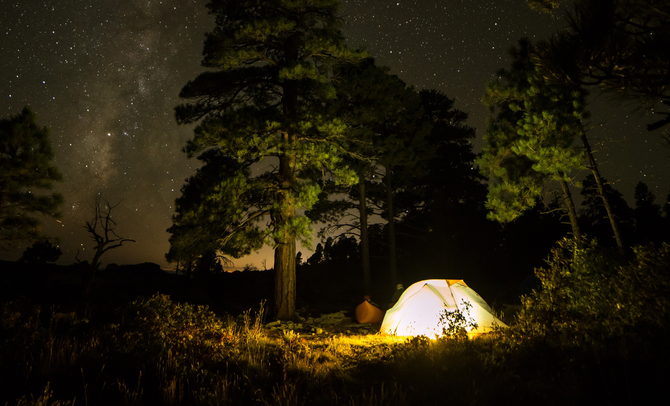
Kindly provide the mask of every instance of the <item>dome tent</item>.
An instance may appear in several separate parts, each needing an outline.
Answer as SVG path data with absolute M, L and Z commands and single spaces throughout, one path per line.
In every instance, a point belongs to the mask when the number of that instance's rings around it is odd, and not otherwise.
M 468 302 L 471 306 L 469 310 L 469 316 L 475 321 L 478 326 L 477 330 L 467 331 L 470 336 L 476 335 L 490 331 L 496 325 L 507 327 L 504 323 L 495 317 L 491 308 L 476 292 L 466 285 L 463 280 L 446 279 L 436 279 L 417 282 L 408 287 L 403 293 L 397 303 L 390 309 L 386 313 L 381 326 L 381 333 L 400 336 L 413 336 L 424 335 L 430 337 L 442 335 L 442 328 L 439 324 L 440 314 L 446 311 L 463 310 L 463 302 Z

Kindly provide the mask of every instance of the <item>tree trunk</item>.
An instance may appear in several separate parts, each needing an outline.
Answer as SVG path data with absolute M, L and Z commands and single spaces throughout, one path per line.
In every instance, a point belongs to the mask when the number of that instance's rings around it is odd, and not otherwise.
M 432 238 L 432 242 L 438 242 L 439 246 L 444 248 L 445 252 L 453 252 L 454 246 L 455 245 L 453 239 L 447 240 L 446 235 L 447 226 L 445 218 L 445 212 L 446 200 L 444 197 L 444 193 L 441 189 L 436 192 L 434 211 L 436 213 L 435 224 L 433 225 L 435 234 Z M 445 255 L 444 251 L 440 261 L 443 269 L 451 271 L 451 255 Z
M 275 263 L 274 267 L 275 273 L 275 314 L 277 319 L 288 320 L 293 319 L 295 312 L 296 280 L 295 265 L 296 247 L 295 238 L 288 237 L 285 242 L 279 242 L 275 250 Z
M 297 119 L 298 93 L 298 82 L 287 79 L 282 85 L 283 95 L 282 100 L 285 125 L 282 143 L 282 150 L 279 156 L 279 168 L 278 177 L 279 189 L 277 193 L 277 209 L 272 215 L 272 220 L 276 242 L 274 267 L 275 273 L 275 315 L 277 319 L 293 319 L 295 314 L 296 278 L 295 262 L 296 256 L 296 249 L 295 236 L 292 230 L 292 224 L 295 217 L 295 200 L 293 188 L 295 181 L 295 170 L 296 158 L 293 147 L 297 140 L 297 135 L 293 131 L 293 125 Z M 298 59 L 298 52 L 301 38 L 297 33 L 287 39 L 284 47 L 286 67 L 290 69 L 296 66 Z
M 599 173 L 598 167 L 587 139 L 585 133 L 582 133 L 581 138 L 590 162 L 590 169 L 594 175 L 600 196 L 606 209 L 616 242 L 619 249 L 623 249 L 623 244 L 619 228 L 608 198 L 605 193 L 601 177 Z
M 365 184 L 365 177 L 359 173 L 359 178 L 360 180 L 358 185 L 359 191 L 359 207 L 360 229 L 360 236 L 361 252 L 363 275 L 364 294 L 369 296 L 371 288 L 370 254 L 369 247 L 367 217 L 366 191 Z
M 396 259 L 396 248 L 395 231 L 394 214 L 393 199 L 392 180 L 391 176 L 392 172 L 391 167 L 386 167 L 385 181 L 387 200 L 388 223 L 389 241 L 389 268 L 391 281 L 394 286 L 398 283 L 399 278 L 398 275 Z
M 296 275 L 295 263 L 296 255 L 296 246 L 295 237 L 291 229 L 291 224 L 295 216 L 295 200 L 292 189 L 294 178 L 295 156 L 289 153 L 280 157 L 279 173 L 280 189 L 277 194 L 278 206 L 277 212 L 273 213 L 272 220 L 275 232 L 275 261 L 274 265 L 275 275 L 275 311 L 277 319 L 292 319 L 295 313 Z M 286 134 L 284 139 L 287 146 L 294 143 L 294 136 Z
M 581 234 L 579 226 L 577 220 L 577 216 L 574 204 L 569 187 L 566 181 L 561 177 L 559 180 L 561 184 L 565 198 L 564 203 L 568 212 L 573 233 L 574 237 L 578 243 L 581 241 Z

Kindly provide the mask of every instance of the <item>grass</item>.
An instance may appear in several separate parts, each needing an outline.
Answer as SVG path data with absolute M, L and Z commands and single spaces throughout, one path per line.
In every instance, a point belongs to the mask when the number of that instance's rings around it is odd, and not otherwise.
M 344 405 L 541 404 L 624 403 L 659 393 L 668 374 L 654 376 L 651 364 L 664 362 L 668 357 L 644 359 L 576 351 L 566 353 L 537 344 L 522 349 L 506 350 L 504 337 L 497 333 L 472 339 L 443 337 L 437 340 L 337 333 L 314 335 L 291 331 L 270 331 L 263 327 L 263 305 L 240 315 L 218 317 L 207 308 L 175 303 L 162 294 L 148 299 L 137 300 L 116 311 L 117 318 L 112 320 L 82 320 L 73 315 L 45 314 L 27 305 L 15 302 L 3 305 L 0 332 L 0 378 L 7 389 L 0 394 L 0 405 L 196 405 Z

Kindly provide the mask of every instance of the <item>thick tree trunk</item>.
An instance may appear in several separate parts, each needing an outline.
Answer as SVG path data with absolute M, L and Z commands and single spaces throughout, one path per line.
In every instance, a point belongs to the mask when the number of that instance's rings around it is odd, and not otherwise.
M 291 229 L 291 224 L 296 215 L 295 204 L 292 188 L 294 181 L 295 155 L 285 154 L 280 157 L 279 173 L 280 189 L 277 194 L 278 208 L 272 219 L 275 232 L 275 261 L 274 265 L 275 275 L 275 311 L 277 319 L 293 319 L 295 311 L 296 281 L 296 271 L 295 267 L 296 251 L 295 235 Z M 295 142 L 294 136 L 286 134 L 284 140 L 287 146 Z
M 275 263 L 274 267 L 275 273 L 275 314 L 277 319 L 288 320 L 293 318 L 295 313 L 296 279 L 295 267 L 296 247 L 295 238 L 289 237 L 283 242 L 279 242 L 275 250 Z
M 599 193 L 605 207 L 613 232 L 618 248 L 623 250 L 623 244 L 619 228 L 608 198 L 605 193 L 601 177 L 599 173 L 598 167 L 585 134 L 582 132 L 581 138 L 590 162 L 590 169 L 594 176 Z
M 576 211 L 569 187 L 566 181 L 562 178 L 560 178 L 560 182 L 562 187 L 565 199 L 564 198 L 564 203 L 568 212 L 573 234 L 578 243 L 580 242 L 582 237 L 580 229 L 578 224 Z
M 358 185 L 359 191 L 359 207 L 360 229 L 361 258 L 362 260 L 363 278 L 364 294 L 369 296 L 371 288 L 370 254 L 369 247 L 367 217 L 366 190 L 363 174 L 359 174 L 360 181 Z
M 283 83 L 283 111 L 285 118 L 285 125 L 282 142 L 282 151 L 279 157 L 278 190 L 276 195 L 278 207 L 272 215 L 272 221 L 275 234 L 275 261 L 274 265 L 275 275 L 275 315 L 277 319 L 293 319 L 295 315 L 296 275 L 295 265 L 296 253 L 295 236 L 291 226 L 296 215 L 294 193 L 296 156 L 293 147 L 297 140 L 297 135 L 293 131 L 293 125 L 297 119 L 298 93 L 298 86 L 297 82 L 289 80 Z M 299 34 L 295 34 L 287 39 L 285 46 L 285 63 L 288 69 L 297 65 L 300 40 Z
M 391 175 L 392 171 L 390 167 L 386 167 L 385 181 L 387 200 L 388 221 L 389 243 L 389 268 L 391 281 L 394 286 L 398 283 L 399 279 L 398 275 L 396 259 L 396 247 L 395 232 L 394 213 L 393 200 L 392 179 Z

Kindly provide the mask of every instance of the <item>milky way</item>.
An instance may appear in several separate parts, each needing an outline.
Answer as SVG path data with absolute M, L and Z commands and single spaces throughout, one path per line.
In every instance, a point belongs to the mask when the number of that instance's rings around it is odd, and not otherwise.
M 39 124 L 51 127 L 57 165 L 66 178 L 56 189 L 66 196 L 62 224 L 46 218 L 44 231 L 60 238 L 64 253 L 59 263 L 72 263 L 79 250 L 79 259 L 91 259 L 91 242 L 81 226 L 91 216 L 90 205 L 97 193 L 117 205 L 113 213 L 119 235 L 138 241 L 106 254 L 102 261 L 121 263 L 156 262 L 168 269 L 163 257 L 168 249 L 168 233 L 174 202 L 185 179 L 194 172 L 198 161 L 188 160 L 180 150 L 192 134 L 193 127 L 176 125 L 173 112 L 181 86 L 201 72 L 200 59 L 204 34 L 213 27 L 212 17 L 206 14 L 205 0 L 120 1 L 106 2 L 75 0 L 53 1 L 0 1 L 0 79 L 0 113 L 5 118 L 28 105 L 36 112 Z M 520 38 L 543 39 L 562 26 L 564 19 L 534 13 L 520 0 L 456 0 L 397 2 L 376 0 L 343 2 L 344 32 L 351 47 L 364 46 L 376 60 L 416 88 L 435 88 L 456 99 L 456 107 L 470 113 L 470 124 L 479 130 L 475 148 L 482 149 L 481 137 L 489 111 L 480 102 L 486 82 L 494 78 L 495 70 L 508 66 L 507 50 Z M 629 106 L 610 107 L 611 103 L 600 96 L 593 105 L 592 139 L 605 142 L 597 148 L 604 174 L 630 200 L 635 183 L 643 179 L 662 202 L 668 192 L 669 151 L 658 146 L 659 135 L 645 133 L 643 125 L 653 118 L 631 114 Z M 267 248 L 254 258 L 237 260 L 237 266 L 266 259 L 272 267 L 272 252 Z M 5 253 L 1 257 L 15 260 L 22 252 Z

